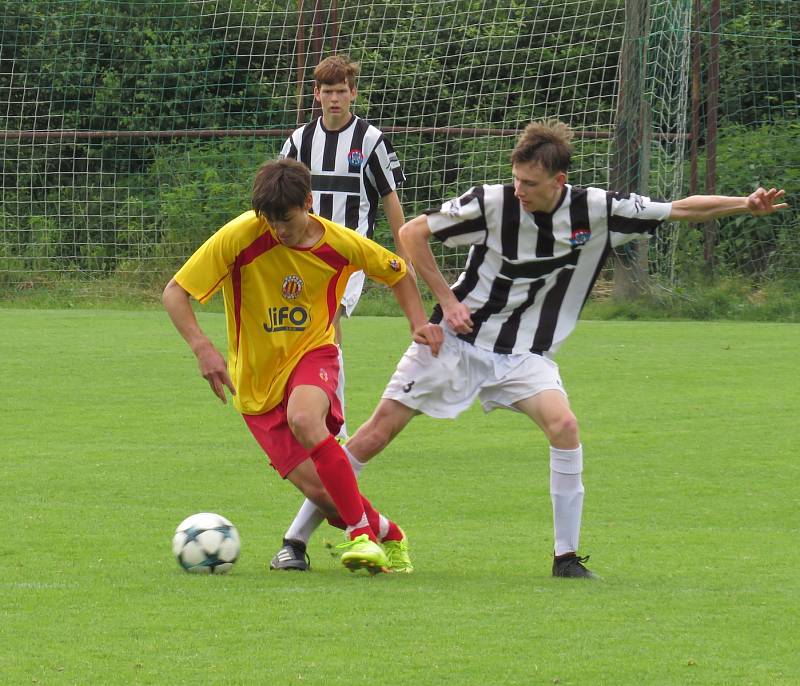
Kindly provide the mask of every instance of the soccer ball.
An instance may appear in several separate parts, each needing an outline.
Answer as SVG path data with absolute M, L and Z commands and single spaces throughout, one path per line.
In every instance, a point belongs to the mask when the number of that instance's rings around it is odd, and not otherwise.
M 186 571 L 192 573 L 219 574 L 227 573 L 236 561 L 240 552 L 240 539 L 237 529 L 227 518 L 215 513 L 197 513 L 183 520 L 178 526 L 172 540 L 172 549 L 180 566 Z

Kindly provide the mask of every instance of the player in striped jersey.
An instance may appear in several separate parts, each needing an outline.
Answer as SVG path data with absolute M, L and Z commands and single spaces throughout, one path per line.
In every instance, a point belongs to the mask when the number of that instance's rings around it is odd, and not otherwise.
M 437 358 L 413 342 L 399 363 L 375 412 L 345 446 L 358 469 L 387 445 L 419 412 L 438 418 L 454 418 L 479 398 L 485 411 L 502 408 L 525 413 L 544 433 L 550 442 L 550 484 L 555 536 L 553 572 L 554 577 L 593 578 L 578 550 L 584 491 L 582 480 L 583 454 L 577 419 L 572 412 L 553 355 L 577 324 L 578 315 L 611 249 L 643 235 L 652 234 L 663 220 L 701 222 L 733 214 L 767 215 L 787 206 L 779 201 L 784 191 L 760 188 L 747 197 L 693 196 L 670 203 L 636 195 L 568 185 L 572 131 L 560 121 L 531 123 L 521 135 L 511 155 L 513 184 L 478 186 L 402 226 L 400 238 L 416 268 L 438 300 L 432 319 L 443 326 L 446 338 Z M 471 246 L 464 270 L 451 289 L 441 274 L 428 244 L 431 236 L 449 246 Z
M 319 506 L 333 525 L 346 529 L 350 540 L 343 545 L 342 563 L 352 569 L 365 568 L 374 573 L 392 567 L 386 552 L 405 545 L 403 532 L 361 496 L 348 458 L 334 437 L 343 420 L 336 392 L 338 356 L 334 341 L 333 320 L 349 276 L 359 269 L 392 288 L 411 325 L 414 339 L 430 344 L 434 355 L 441 341 L 441 328 L 427 322 L 419 292 L 401 257 L 334 222 L 308 214 L 312 204 L 309 169 L 295 160 L 266 163 L 257 173 L 253 194 L 253 208 L 217 231 L 194 253 L 165 288 L 163 302 L 173 322 L 197 357 L 201 373 L 219 398 L 226 403 L 225 386 L 234 395 L 233 403 L 276 470 Z M 227 364 L 199 326 L 190 304 L 190 296 L 205 304 L 221 287 L 224 296 L 228 342 Z
M 396 190 L 405 180 L 398 158 L 390 142 L 379 129 L 352 113 L 351 106 L 357 95 L 356 80 L 360 66 L 344 55 L 333 55 L 321 61 L 314 71 L 314 98 L 321 105 L 322 115 L 292 133 L 281 149 L 280 158 L 298 159 L 312 171 L 313 211 L 318 215 L 343 225 L 369 238 L 373 237 L 379 199 L 394 238 L 395 246 L 399 246 L 397 233 L 404 222 L 404 215 Z M 334 323 L 337 346 L 342 343 L 341 316 L 351 316 L 359 300 L 364 282 L 364 272 L 357 272 L 350 278 Z M 337 393 L 344 409 L 344 365 L 340 354 L 340 377 Z M 339 438 L 345 441 L 348 435 L 344 424 Z

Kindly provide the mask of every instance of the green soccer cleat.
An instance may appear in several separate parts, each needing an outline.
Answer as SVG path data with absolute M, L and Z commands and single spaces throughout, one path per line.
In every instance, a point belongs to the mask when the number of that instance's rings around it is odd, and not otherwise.
M 353 572 L 361 569 L 365 569 L 372 575 L 388 571 L 389 560 L 380 545 L 370 539 L 365 533 L 351 540 L 338 545 L 337 549 L 342 550 L 341 559 L 342 564 Z
M 394 573 L 402 573 L 409 574 L 413 572 L 414 568 L 409 553 L 408 539 L 402 531 L 404 537 L 400 540 L 391 540 L 382 542 L 382 546 L 388 560 L 388 571 Z

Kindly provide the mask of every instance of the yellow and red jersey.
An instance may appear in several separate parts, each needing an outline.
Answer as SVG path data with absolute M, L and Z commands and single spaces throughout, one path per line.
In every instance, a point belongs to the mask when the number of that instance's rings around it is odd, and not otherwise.
M 361 269 L 371 278 L 392 287 L 406 274 L 406 265 L 397 255 L 351 230 L 316 215 L 324 230 L 322 238 L 311 248 L 291 248 L 281 244 L 267 221 L 250 210 L 227 224 L 210 237 L 189 259 L 174 277 L 177 283 L 203 304 L 222 287 L 225 306 L 228 344 L 228 370 L 237 391 L 234 406 L 243 414 L 259 414 L 269 411 L 281 401 L 287 380 L 298 360 L 308 351 L 334 342 L 333 319 L 350 275 Z

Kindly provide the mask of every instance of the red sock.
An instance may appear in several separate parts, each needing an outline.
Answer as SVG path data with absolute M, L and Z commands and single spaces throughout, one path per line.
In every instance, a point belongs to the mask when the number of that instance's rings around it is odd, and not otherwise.
M 376 511 L 367 498 L 366 499 L 362 494 L 361 499 L 365 514 L 372 530 L 379 536 L 380 532 L 380 514 Z
M 339 529 L 346 530 L 347 526 L 342 519 L 337 517 L 333 518 L 328 517 L 327 520 L 330 525 L 334 527 Z
M 348 527 L 357 527 L 350 530 L 351 539 L 360 534 L 366 534 L 373 540 L 377 540 L 371 526 L 359 526 L 365 517 L 364 508 L 352 468 L 343 450 L 334 437 L 330 435 L 310 451 L 310 456 L 321 480 L 336 506 L 341 518 Z
M 372 507 L 370 502 L 362 495 L 362 501 L 368 521 L 372 530 L 380 536 L 380 514 Z M 393 522 L 387 519 L 388 525 L 387 534 L 380 539 L 381 541 L 394 540 L 403 540 L 403 535 L 399 527 Z M 342 519 L 338 517 L 334 518 L 328 517 L 327 520 L 329 525 L 346 531 L 347 526 Z
M 382 541 L 401 541 L 404 537 L 403 533 L 398 525 L 393 522 L 394 521 L 389 520 L 389 526 L 388 533 L 383 537 Z
M 367 498 L 362 495 L 362 501 L 368 521 L 373 531 L 377 534 L 380 541 L 398 541 L 403 539 L 403 534 L 399 527 L 392 521 L 385 517 L 388 528 L 386 534 L 381 537 L 381 532 L 380 513 L 376 511 Z

